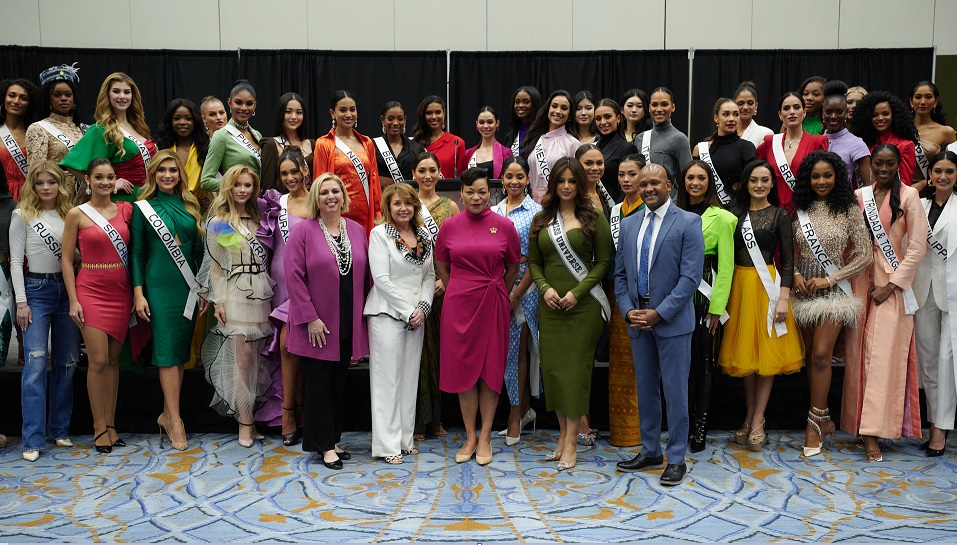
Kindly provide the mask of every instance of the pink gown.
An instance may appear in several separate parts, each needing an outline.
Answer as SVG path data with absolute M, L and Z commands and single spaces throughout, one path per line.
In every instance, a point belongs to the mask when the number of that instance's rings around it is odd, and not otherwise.
M 480 378 L 494 391 L 501 393 L 508 348 L 509 332 L 509 301 L 504 279 L 505 266 L 519 262 L 521 258 L 521 241 L 512 221 L 487 209 L 477 216 L 467 211 L 449 218 L 443 222 L 436 240 L 435 256 L 436 260 L 451 263 L 450 275 L 442 310 L 440 338 L 457 341 L 442 343 L 440 349 L 440 390 L 450 393 L 464 392 L 475 386 Z

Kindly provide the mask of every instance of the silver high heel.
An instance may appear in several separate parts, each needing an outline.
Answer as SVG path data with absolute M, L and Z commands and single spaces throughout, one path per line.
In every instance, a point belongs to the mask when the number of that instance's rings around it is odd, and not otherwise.
M 529 408 L 529 409 L 520 421 L 520 433 L 528 423 L 532 423 L 533 427 L 533 434 L 536 430 L 537 422 L 537 415 L 533 408 Z M 506 436 L 506 444 L 510 446 L 516 444 L 520 438 L 509 438 L 507 435 L 507 428 L 498 432 L 498 436 Z M 509 444 L 508 439 L 512 439 L 515 441 Z
M 805 457 L 809 457 L 817 455 L 821 453 L 824 442 L 830 438 L 833 439 L 833 433 L 836 427 L 833 423 L 828 431 L 824 432 L 821 427 L 831 420 L 829 408 L 821 409 L 812 406 L 808 414 L 807 422 L 818 434 L 820 441 L 816 447 L 803 446 L 803 453 Z

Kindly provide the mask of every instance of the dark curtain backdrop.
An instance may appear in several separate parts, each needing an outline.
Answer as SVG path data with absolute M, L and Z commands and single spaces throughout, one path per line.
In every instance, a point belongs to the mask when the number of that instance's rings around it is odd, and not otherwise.
M 523 52 L 452 52 L 450 62 L 450 119 L 452 130 L 466 141 L 468 146 L 477 144 L 480 139 L 475 129 L 475 121 L 478 110 L 484 105 L 491 105 L 499 115 L 501 123 L 499 137 L 501 141 L 510 128 L 511 104 L 512 95 L 517 88 L 524 85 L 534 85 L 542 94 L 543 101 L 554 90 L 565 89 L 573 95 L 582 90 L 589 90 L 599 99 L 607 97 L 618 101 L 625 91 L 636 87 L 649 92 L 657 86 L 668 86 L 674 93 L 678 107 L 673 119 L 677 128 L 686 132 L 689 100 L 688 93 L 688 69 L 687 50 L 674 51 L 620 51 L 574 52 L 533 51 Z
M 760 105 L 757 117 L 759 123 L 777 132 L 782 124 L 776 114 L 776 104 L 781 95 L 790 90 L 797 90 L 804 79 L 812 75 L 820 75 L 828 79 L 841 79 L 850 86 L 862 86 L 869 90 L 885 90 L 904 98 L 916 81 L 931 79 L 934 56 L 933 48 L 914 49 L 781 50 L 695 50 L 693 70 L 694 88 L 694 131 L 692 143 L 705 139 L 713 129 L 712 109 L 718 97 L 731 97 L 740 82 L 748 80 L 757 84 Z
M 343 52 L 288 50 L 198 51 L 81 49 L 4 46 L 0 48 L 0 78 L 23 77 L 36 81 L 41 70 L 56 64 L 77 62 L 80 69 L 80 102 L 84 120 L 92 122 L 95 97 L 104 78 L 114 70 L 130 73 L 142 92 L 148 125 L 156 133 L 168 100 L 181 96 L 199 103 L 205 95 L 214 95 L 226 100 L 232 81 L 244 76 L 257 88 L 258 108 L 252 124 L 266 135 L 272 135 L 275 108 L 280 94 L 294 90 L 305 97 L 309 134 L 319 137 L 330 129 L 328 100 L 336 89 L 347 89 L 357 96 L 360 132 L 373 136 L 380 134 L 379 113 L 386 100 L 399 100 L 406 108 L 410 134 L 419 100 L 432 93 L 449 99 L 449 128 L 472 146 L 480 140 L 474 128 L 475 115 L 481 106 L 492 105 L 501 117 L 500 139 L 509 129 L 512 92 L 521 85 L 534 84 L 546 97 L 551 91 L 563 88 L 574 94 L 583 89 L 618 100 L 623 92 L 633 86 L 649 91 L 660 85 L 672 88 L 678 106 L 673 118 L 676 127 L 687 133 L 688 106 L 693 106 L 692 144 L 711 133 L 711 110 L 717 97 L 730 95 L 742 79 L 756 82 L 760 100 L 759 123 L 777 129 L 780 124 L 774 111 L 777 99 L 785 90 L 796 89 L 804 77 L 817 74 L 873 89 L 884 89 L 903 97 L 917 80 L 930 79 L 933 62 L 933 49 L 843 50 L 695 50 L 693 99 L 688 96 L 688 51 L 510 52 L 451 52 L 448 91 L 446 85 L 446 52 Z

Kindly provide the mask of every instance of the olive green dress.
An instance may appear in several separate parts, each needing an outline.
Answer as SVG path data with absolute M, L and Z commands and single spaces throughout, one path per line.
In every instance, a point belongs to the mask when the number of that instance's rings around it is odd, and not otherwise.
M 580 283 L 569 272 L 545 229 L 540 230 L 530 241 L 528 261 L 530 273 L 541 295 L 538 313 L 539 323 L 541 370 L 547 411 L 558 410 L 570 418 L 589 413 L 591 380 L 596 346 L 604 326 L 600 304 L 588 292 L 606 276 L 611 265 L 612 241 L 609 224 L 600 213 L 596 226 L 596 234 L 592 241 L 588 241 L 580 228 L 570 229 L 565 236 L 588 270 L 586 277 Z M 544 302 L 544 294 L 550 286 L 562 296 L 571 291 L 579 302 L 569 310 L 553 309 Z
M 197 311 L 193 311 L 193 319 L 184 318 L 184 312 L 189 292 L 188 285 L 166 248 L 140 208 L 134 205 L 131 230 L 131 273 L 133 287 L 142 286 L 151 313 L 150 326 L 152 337 L 152 363 L 157 366 L 166 367 L 185 364 L 190 358 L 190 348 Z M 196 274 L 202 261 L 204 248 L 203 241 L 198 232 L 195 219 L 189 214 L 182 200 L 174 195 L 159 192 L 148 201 L 178 242 L 192 272 Z

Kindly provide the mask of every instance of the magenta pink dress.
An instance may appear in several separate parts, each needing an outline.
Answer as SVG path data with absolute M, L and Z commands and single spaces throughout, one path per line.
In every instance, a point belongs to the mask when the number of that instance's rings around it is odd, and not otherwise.
M 133 306 L 133 296 L 129 273 L 105 232 L 95 224 L 78 230 L 78 247 L 83 261 L 76 280 L 76 293 L 77 299 L 84 311 L 84 325 L 101 330 L 122 344 L 126 337 Z M 130 224 L 133 206 L 127 202 L 117 202 L 117 214 L 107 221 L 114 227 L 129 248 L 130 239 Z
M 477 216 L 467 211 L 448 218 L 443 222 L 436 240 L 435 259 L 451 264 L 450 275 L 442 310 L 440 336 L 444 339 L 455 339 L 457 342 L 442 342 L 440 350 L 440 390 L 450 393 L 464 392 L 475 386 L 480 378 L 494 391 L 501 392 L 508 348 L 509 330 L 509 301 L 504 279 L 504 270 L 507 265 L 519 263 L 521 256 L 521 241 L 512 221 L 487 209 Z

